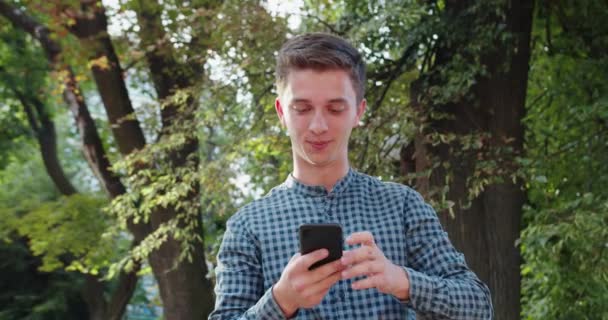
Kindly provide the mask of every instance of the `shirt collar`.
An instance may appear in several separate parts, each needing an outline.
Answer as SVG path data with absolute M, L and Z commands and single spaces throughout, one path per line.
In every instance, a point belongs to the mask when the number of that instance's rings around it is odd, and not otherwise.
M 353 181 L 355 176 L 355 171 L 350 167 L 346 175 L 338 180 L 334 186 L 331 192 L 327 192 L 324 186 L 316 185 L 313 186 L 304 184 L 296 179 L 293 174 L 289 174 L 284 184 L 287 189 L 291 189 L 298 193 L 311 196 L 325 196 L 329 194 L 338 194 L 342 192 L 347 188 L 351 181 Z

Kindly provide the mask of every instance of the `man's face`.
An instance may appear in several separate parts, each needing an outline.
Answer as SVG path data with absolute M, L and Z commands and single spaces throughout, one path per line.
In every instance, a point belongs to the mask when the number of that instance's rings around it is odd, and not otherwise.
M 350 77 L 346 71 L 338 70 L 317 71 L 308 69 L 290 71 L 283 90 L 275 105 L 281 124 L 287 128 L 291 140 L 295 164 L 302 166 L 322 167 L 334 165 L 345 165 L 348 161 L 348 142 L 351 131 L 357 125 L 366 105 L 365 99 L 357 105 L 355 92 Z

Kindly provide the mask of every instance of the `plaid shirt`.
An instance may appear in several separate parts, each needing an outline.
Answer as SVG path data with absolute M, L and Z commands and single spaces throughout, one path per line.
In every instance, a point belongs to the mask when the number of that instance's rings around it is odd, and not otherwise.
M 415 319 L 415 312 L 430 319 L 491 319 L 493 313 L 489 290 L 466 265 L 464 257 L 453 248 L 434 211 L 417 192 L 403 185 L 384 182 L 350 169 L 347 175 L 338 181 L 331 192 L 320 186 L 307 186 L 297 181 L 290 175 L 284 183 L 271 190 L 266 196 L 247 205 L 229 219 L 218 257 L 215 309 L 208 319 L 285 319 L 272 294 L 272 287 L 279 279 L 290 258 L 299 250 L 298 227 L 305 223 L 338 223 L 342 225 L 344 237 L 359 231 L 371 231 L 378 246 L 390 261 L 405 268 L 410 278 L 410 301 L 404 302 L 391 295 L 380 293 L 377 289 L 351 290 L 351 284 L 360 278 L 341 280 L 332 287 L 319 305 L 310 309 L 299 309 L 296 319 Z M 354 248 L 345 244 L 345 251 Z

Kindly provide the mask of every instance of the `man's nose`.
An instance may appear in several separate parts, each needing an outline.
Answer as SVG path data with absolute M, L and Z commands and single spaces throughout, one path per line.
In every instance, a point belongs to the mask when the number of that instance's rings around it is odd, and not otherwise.
M 327 123 L 324 115 L 322 111 L 316 111 L 314 114 L 309 126 L 309 130 L 313 132 L 315 134 L 320 134 L 328 130 Z

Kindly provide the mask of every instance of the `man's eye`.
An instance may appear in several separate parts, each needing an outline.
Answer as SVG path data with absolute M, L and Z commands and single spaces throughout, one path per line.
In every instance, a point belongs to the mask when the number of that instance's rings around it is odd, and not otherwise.
M 292 106 L 292 108 L 293 110 L 300 113 L 303 112 L 309 111 L 311 108 L 310 106 L 304 105 L 296 105 Z
M 330 106 L 329 110 L 331 111 L 329 112 L 335 113 L 339 113 L 343 111 L 344 111 L 345 107 L 342 105 L 337 105 L 335 106 Z

